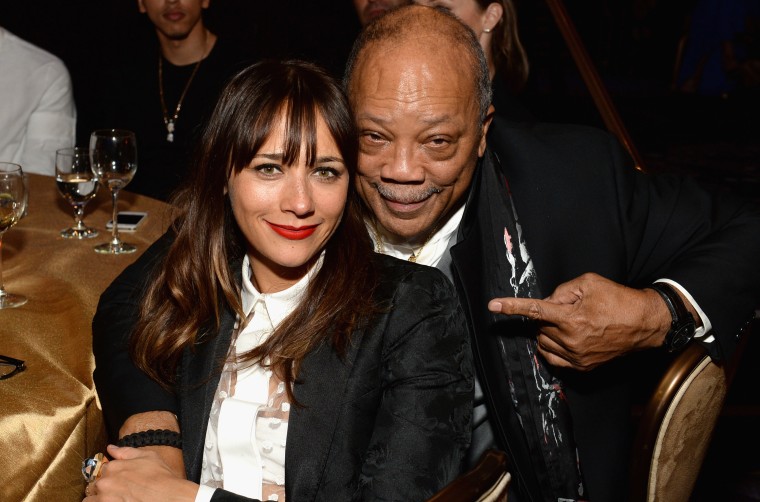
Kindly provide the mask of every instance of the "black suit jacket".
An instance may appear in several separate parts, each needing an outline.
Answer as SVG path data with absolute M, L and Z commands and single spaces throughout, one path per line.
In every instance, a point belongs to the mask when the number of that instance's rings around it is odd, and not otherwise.
M 624 285 L 641 288 L 662 277 L 675 280 L 689 291 L 710 319 L 716 341 L 706 347 L 717 360 L 729 356 L 735 348 L 738 333 L 760 303 L 760 210 L 746 202 L 708 193 L 689 179 L 670 176 L 649 176 L 637 171 L 612 135 L 591 128 L 540 124 L 526 125 L 510 124 L 496 117 L 489 132 L 488 145 L 499 161 L 487 154 L 476 171 L 460 231 L 460 241 L 451 251 L 456 283 L 472 327 L 475 362 L 489 409 L 489 417 L 497 441 L 513 458 L 512 470 L 524 500 L 542 500 L 543 475 L 527 467 L 530 451 L 515 431 L 520 429 L 512 410 L 500 339 L 511 334 L 509 321 L 486 310 L 488 301 L 495 296 L 508 296 L 507 273 L 496 268 L 492 254 L 506 252 L 495 237 L 499 232 L 495 214 L 504 190 L 510 190 L 543 295 L 548 296 L 559 284 L 592 271 Z M 630 384 L 644 373 L 640 359 L 629 356 L 586 374 L 566 372 L 563 376 L 585 483 L 592 501 L 625 500 L 629 448 Z
M 304 359 L 293 394 L 302 406 L 291 407 L 286 452 L 286 495 L 289 500 L 424 500 L 457 476 L 465 450 L 469 444 L 473 385 L 471 351 L 464 317 L 449 281 L 439 271 L 379 255 L 375 256 L 381 277 L 375 298 L 383 308 L 364 328 L 355 332 L 346 358 L 342 361 L 329 345 L 320 346 Z M 230 342 L 235 315 L 225 310 L 218 334 L 185 354 L 180 365 L 176 396 L 161 390 L 153 381 L 136 381 L 136 370 L 125 354 L 125 344 L 136 315 L 140 295 L 154 263 L 160 260 L 169 238 L 165 237 L 133 264 L 102 295 L 93 324 L 96 363 L 95 382 L 112 435 L 129 415 L 143 411 L 168 410 L 178 414 L 183 436 L 183 451 L 188 478 L 197 482 L 200 476 L 204 442 L 211 404 Z M 248 500 L 237 495 L 217 489 L 214 500 Z

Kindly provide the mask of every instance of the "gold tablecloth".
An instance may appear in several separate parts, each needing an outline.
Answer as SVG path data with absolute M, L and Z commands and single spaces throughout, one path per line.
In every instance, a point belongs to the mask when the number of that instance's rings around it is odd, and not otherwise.
M 100 294 L 117 275 L 166 230 L 170 222 L 169 206 L 163 202 L 126 192 L 120 193 L 118 209 L 147 211 L 148 215 L 136 232 L 121 232 L 122 239 L 138 246 L 137 253 L 116 256 L 95 254 L 93 245 L 108 241 L 111 233 L 104 228 L 111 215 L 111 198 L 106 188 L 101 187 L 98 196 L 86 206 L 85 223 L 100 230 L 100 236 L 80 241 L 60 238 L 59 231 L 73 224 L 73 210 L 57 192 L 54 178 L 31 174 L 29 178 L 30 191 L 28 215 L 4 235 L 2 254 L 4 283 L 7 291 L 25 295 L 29 300 L 26 305 L 13 309 L 0 310 L 0 354 L 26 361 L 27 370 L 5 380 L 0 380 L 0 501 L 78 501 L 83 497 L 84 484 L 80 470 L 82 459 L 103 449 L 105 438 L 104 426 L 92 379 L 94 365 L 91 340 L 91 322 Z

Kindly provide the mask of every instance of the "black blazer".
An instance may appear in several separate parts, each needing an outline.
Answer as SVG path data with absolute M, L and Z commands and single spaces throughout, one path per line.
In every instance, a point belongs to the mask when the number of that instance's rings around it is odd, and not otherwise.
M 385 308 L 362 329 L 354 333 L 348 354 L 342 361 L 328 345 L 320 346 L 305 358 L 293 394 L 304 407 L 291 407 L 286 452 L 286 495 L 289 500 L 424 500 L 457 476 L 469 441 L 473 386 L 471 351 L 464 318 L 449 280 L 440 271 L 376 254 L 380 280 L 375 299 Z M 161 239 L 134 264 L 126 269 L 102 295 L 93 324 L 96 363 L 95 382 L 112 434 L 129 415 L 143 411 L 168 410 L 178 414 L 183 435 L 183 452 L 188 478 L 197 482 L 200 476 L 203 447 L 210 409 L 230 340 L 235 315 L 225 310 L 218 335 L 197 346 L 194 354 L 187 350 L 180 365 L 177 396 L 160 390 L 150 380 L 134 387 L 134 367 L 124 355 L 124 345 L 136 315 L 139 295 L 153 264 L 162 257 L 168 238 Z M 213 500 L 248 500 L 218 489 Z
M 645 175 L 633 168 L 630 160 L 610 134 L 586 127 L 541 124 L 525 125 L 509 123 L 496 116 L 489 132 L 488 145 L 498 160 L 488 153 L 480 164 L 472 184 L 458 242 L 451 252 L 458 290 L 472 325 L 475 363 L 489 408 L 489 417 L 497 441 L 513 458 L 512 472 L 525 500 L 541 500 L 542 477 L 528 468 L 530 452 L 514 431 L 520 429 L 512 410 L 499 339 L 511 335 L 504 317 L 491 314 L 486 307 L 491 297 L 505 295 L 507 273 L 496 269 L 492 255 L 505 252 L 498 238 L 504 233 L 494 215 L 506 189 L 511 193 L 543 295 L 547 296 L 560 284 L 590 271 L 625 285 L 641 288 L 660 278 L 671 278 L 686 288 L 711 320 L 716 341 L 707 347 L 714 358 L 728 357 L 736 347 L 736 336 L 760 302 L 760 210 L 749 203 L 709 193 L 687 178 Z M 631 380 L 641 379 L 643 364 L 632 356 L 588 373 L 566 372 L 563 376 L 585 483 L 592 501 L 625 500 L 628 460 Z

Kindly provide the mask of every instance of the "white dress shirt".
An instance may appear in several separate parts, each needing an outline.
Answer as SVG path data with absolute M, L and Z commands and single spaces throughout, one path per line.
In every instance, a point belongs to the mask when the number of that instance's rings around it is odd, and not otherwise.
M 55 153 L 57 149 L 75 146 L 76 111 L 69 73 L 63 62 L 53 55 L 16 36 L 0 27 L 0 161 L 21 164 L 23 172 L 55 175 Z

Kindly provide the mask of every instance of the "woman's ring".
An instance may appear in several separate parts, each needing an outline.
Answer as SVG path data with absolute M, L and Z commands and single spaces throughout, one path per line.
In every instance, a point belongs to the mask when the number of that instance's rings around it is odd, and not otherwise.
M 101 453 L 96 453 L 93 457 L 85 459 L 82 463 L 82 474 L 86 482 L 89 483 L 93 482 L 100 477 L 101 471 L 104 464 L 108 462 L 108 459 Z

